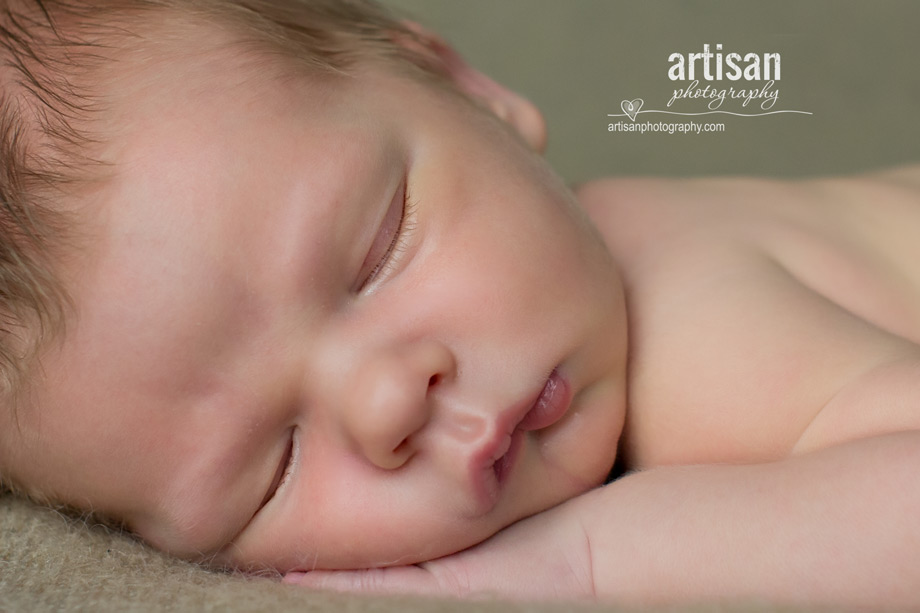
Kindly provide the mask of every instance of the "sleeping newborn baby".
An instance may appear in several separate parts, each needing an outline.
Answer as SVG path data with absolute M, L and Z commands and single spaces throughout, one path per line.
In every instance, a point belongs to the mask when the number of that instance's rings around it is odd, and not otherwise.
M 364 2 L 267 0 L 105 2 L 14 0 L 2 2 L 0 112 L 4 405 L 0 418 L 0 471 L 7 486 L 35 499 L 90 511 L 123 525 L 155 548 L 222 567 L 279 571 L 291 583 L 333 588 L 666 602 L 753 597 L 800 603 L 917 605 L 920 497 L 914 478 L 920 455 L 920 168 L 907 168 L 853 178 L 800 181 L 611 179 L 585 185 L 574 196 L 542 161 L 543 122 L 532 105 L 466 65 L 443 41 Z M 627 474 L 602 486 L 615 461 Z

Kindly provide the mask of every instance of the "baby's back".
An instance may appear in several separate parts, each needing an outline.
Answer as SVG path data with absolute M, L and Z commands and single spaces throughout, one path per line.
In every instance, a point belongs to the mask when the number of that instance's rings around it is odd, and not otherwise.
M 920 426 L 920 242 L 920 168 L 856 178 L 782 183 L 747 179 L 683 180 L 636 179 L 601 181 L 584 186 L 578 193 L 620 265 L 626 288 L 630 322 L 630 402 L 622 447 L 627 467 L 648 467 L 667 464 L 767 461 L 865 436 Z

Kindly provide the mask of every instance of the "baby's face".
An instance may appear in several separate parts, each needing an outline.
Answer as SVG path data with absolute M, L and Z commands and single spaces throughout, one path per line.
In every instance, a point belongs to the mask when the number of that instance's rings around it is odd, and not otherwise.
M 19 461 L 23 476 L 63 500 L 118 516 L 151 543 L 182 556 L 206 555 L 220 562 L 290 569 L 361 567 L 428 560 L 475 544 L 516 520 L 597 486 L 612 464 L 624 417 L 626 334 L 622 287 L 607 251 L 567 191 L 535 155 L 493 118 L 441 90 L 380 72 L 330 83 L 238 81 L 187 60 L 145 91 L 124 96 L 111 152 L 114 176 L 87 211 L 95 242 L 72 277 L 77 314 L 62 345 L 45 357 L 46 384 L 37 393 L 38 407 L 24 418 Z

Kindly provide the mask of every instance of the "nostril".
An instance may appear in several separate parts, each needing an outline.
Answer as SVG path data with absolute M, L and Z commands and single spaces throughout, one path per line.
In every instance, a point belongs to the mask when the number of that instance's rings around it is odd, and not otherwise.
M 428 387 L 432 387 L 437 384 L 440 380 L 441 376 L 437 374 L 436 374 L 434 375 L 433 375 L 429 378 Z
M 393 453 L 398 455 L 407 448 L 409 444 L 409 438 L 405 438 L 393 449 Z

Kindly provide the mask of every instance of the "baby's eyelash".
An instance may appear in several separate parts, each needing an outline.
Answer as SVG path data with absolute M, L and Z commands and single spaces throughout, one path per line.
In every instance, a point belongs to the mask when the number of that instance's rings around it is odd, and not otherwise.
M 270 485 L 262 501 L 259 506 L 259 511 L 269 503 L 288 481 L 298 457 L 298 441 L 295 428 L 291 429 L 290 438 L 284 456 L 284 466 L 281 470 L 281 475 L 276 477 Z
M 415 214 L 417 203 L 411 199 L 411 195 L 406 187 L 403 210 L 399 226 L 389 247 L 381 260 L 370 273 L 365 284 L 369 283 L 379 275 L 388 273 L 399 260 L 398 256 L 406 251 L 413 233 L 417 225 Z
M 296 450 L 292 448 L 288 461 L 286 465 L 283 473 L 276 490 L 277 491 L 284 487 L 288 481 L 292 472 Z M 296 447 L 296 440 L 292 443 L 292 447 Z
M 298 456 L 298 440 L 296 431 L 296 427 L 292 432 L 291 437 L 290 448 L 286 464 L 280 480 L 274 492 L 276 492 L 282 489 L 288 481 L 293 471 L 293 468 Z

